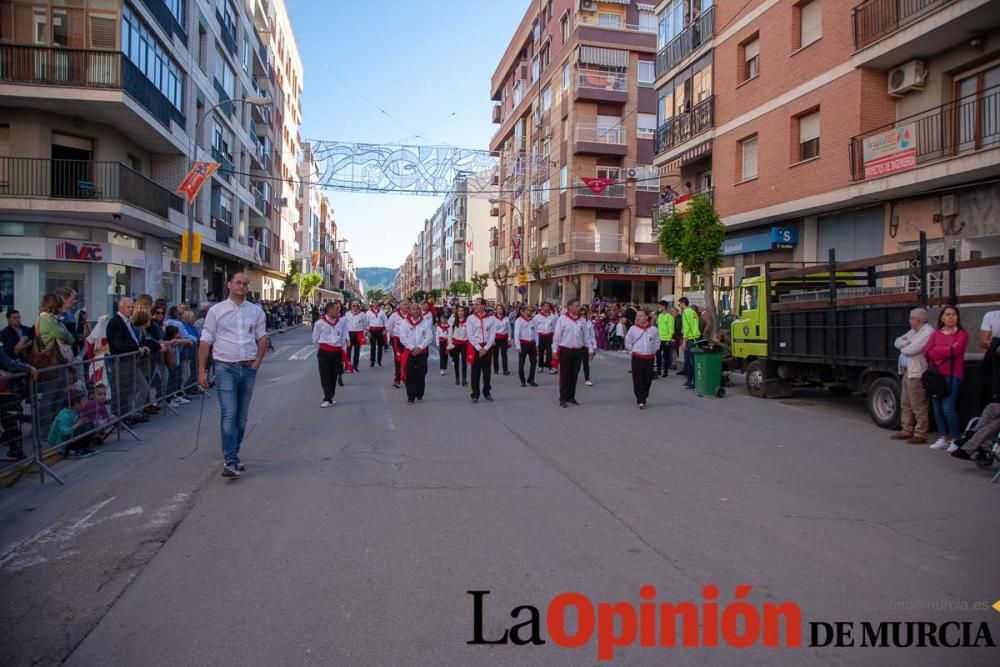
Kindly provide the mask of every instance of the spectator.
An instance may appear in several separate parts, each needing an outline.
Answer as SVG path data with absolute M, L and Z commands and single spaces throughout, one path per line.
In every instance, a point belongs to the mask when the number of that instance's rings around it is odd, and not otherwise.
M 90 437 L 84 435 L 95 429 L 85 420 L 82 413 L 86 400 L 86 393 L 74 389 L 70 394 L 70 405 L 61 409 L 54 419 L 48 435 L 48 444 L 52 446 L 67 445 L 61 450 L 62 455 L 68 458 L 73 455 L 79 458 L 90 456 L 96 453 Z
M 132 407 L 135 396 L 137 357 L 148 355 L 148 348 L 141 346 L 140 334 L 132 324 L 132 318 L 134 314 L 134 302 L 128 298 L 123 298 L 119 301 L 117 315 L 108 319 L 106 331 L 110 355 L 130 355 L 110 360 L 107 367 L 112 394 L 112 408 L 114 413 L 126 419 L 126 425 L 137 421 L 149 421 L 145 416 L 134 417 Z
M 983 318 L 979 334 L 979 347 L 983 350 L 988 350 L 993 343 L 994 339 L 1000 338 L 1000 310 L 994 310 L 986 313 Z
M 68 361 L 74 359 L 78 354 L 83 345 L 83 340 L 82 331 L 78 324 L 77 314 L 75 308 L 77 304 L 77 295 L 75 291 L 69 288 L 64 287 L 60 287 L 53 290 L 53 293 L 62 300 L 62 306 L 58 318 L 72 337 L 72 341 L 70 345 L 72 356 L 66 359 Z
M 26 363 L 30 361 L 31 346 L 34 335 L 32 328 L 23 326 L 20 312 L 11 308 L 6 315 L 8 324 L 0 334 L 4 350 L 10 358 Z
M 623 344 L 627 329 L 627 318 L 622 314 L 618 319 L 614 329 L 614 333 L 611 340 L 611 350 L 616 351 L 624 351 Z
M 82 417 L 85 422 L 91 424 L 93 428 L 101 430 L 92 437 L 97 444 L 104 441 L 112 431 L 114 418 L 108 407 L 108 395 L 107 388 L 102 382 L 94 386 L 92 398 L 85 403 L 82 410 Z
M 925 351 L 927 361 L 942 375 L 949 390 L 947 396 L 932 399 L 936 424 L 939 437 L 931 446 L 932 449 L 948 449 L 950 453 L 959 447 L 953 443 L 962 433 L 956 408 L 956 404 L 964 373 L 964 358 L 969 336 L 962 326 L 958 309 L 953 306 L 945 306 L 939 314 L 937 329 L 931 336 Z
M 996 402 L 987 405 L 980 417 L 975 429 L 961 447 L 952 453 L 953 457 L 965 460 L 974 459 L 985 462 L 992 462 L 993 454 L 990 444 L 1000 433 L 1000 403 Z
M 902 414 L 901 423 L 902 431 L 891 436 L 892 439 L 905 441 L 909 444 L 925 444 L 928 430 L 928 402 L 922 381 L 923 374 L 927 369 L 927 359 L 923 353 L 935 329 L 928 323 L 929 315 L 925 308 L 916 308 L 910 311 L 910 330 L 896 339 L 895 346 L 900 352 L 898 367 L 901 378 L 901 406 Z
M 0 389 L 0 446 L 6 447 L 8 456 L 18 460 L 24 458 L 21 441 L 20 426 L 18 418 L 22 416 L 22 403 L 25 398 L 26 383 L 24 378 L 5 378 L 3 389 Z M 36 370 L 28 364 L 8 356 L 5 350 L 0 347 L 0 369 L 9 373 L 28 374 L 32 381 L 36 381 L 38 375 Z
M 195 313 L 186 309 L 181 318 L 184 329 L 189 339 L 194 341 L 193 345 L 182 348 L 181 359 L 185 374 L 184 383 L 185 393 L 190 396 L 201 392 L 197 385 L 197 344 L 200 340 L 200 332 L 196 325 Z
M 669 308 L 667 300 L 661 300 L 658 305 L 658 311 L 656 321 L 659 341 L 659 347 L 656 354 L 656 366 L 654 377 L 667 377 L 673 361 L 673 350 L 674 318 Z

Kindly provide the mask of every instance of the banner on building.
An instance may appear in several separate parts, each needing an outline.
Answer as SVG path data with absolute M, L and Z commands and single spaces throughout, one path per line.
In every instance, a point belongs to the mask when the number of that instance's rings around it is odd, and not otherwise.
M 864 138 L 863 157 L 865 179 L 881 177 L 913 169 L 917 166 L 917 158 L 915 138 L 915 127 L 912 123 Z
M 215 172 L 220 167 L 219 163 L 203 161 L 195 161 L 191 169 L 185 177 L 177 191 L 180 194 L 186 195 L 189 204 L 194 201 L 198 193 L 205 183 Z
M 523 241 L 521 234 L 514 234 L 511 239 L 511 261 L 520 261 L 522 257 L 521 253 Z
M 191 248 L 191 263 L 200 263 L 201 259 L 202 239 L 202 235 L 197 232 L 193 232 L 193 243 L 189 242 L 188 233 L 186 232 L 181 234 L 180 262 L 188 262 L 188 256 L 189 248 Z
M 320 251 L 312 251 L 311 256 L 312 268 L 315 269 L 318 267 L 320 258 Z
M 611 178 L 597 178 L 581 177 L 581 180 L 593 194 L 598 195 L 602 194 L 608 187 L 615 184 L 615 179 Z

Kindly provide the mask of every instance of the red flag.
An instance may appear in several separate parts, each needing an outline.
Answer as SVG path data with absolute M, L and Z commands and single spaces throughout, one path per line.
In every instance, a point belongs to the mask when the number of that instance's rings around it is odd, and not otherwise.
M 615 179 L 611 178 L 595 178 L 581 177 L 581 179 L 591 192 L 596 195 L 600 195 L 605 191 L 607 187 L 612 185 L 615 183 Z
M 196 161 L 182 182 L 177 191 L 186 195 L 189 203 L 193 201 L 202 187 L 215 171 L 219 169 L 220 164 L 212 162 L 200 161 Z

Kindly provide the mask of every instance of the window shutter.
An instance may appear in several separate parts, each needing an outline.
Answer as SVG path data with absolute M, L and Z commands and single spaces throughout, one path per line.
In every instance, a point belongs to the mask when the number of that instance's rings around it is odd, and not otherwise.
M 799 118 L 799 143 L 802 144 L 820 137 L 820 116 L 819 112 L 813 112 Z
M 742 180 L 746 180 L 757 176 L 758 171 L 757 138 L 753 137 L 742 141 Z
M 815 41 L 821 37 L 822 33 L 822 8 L 820 0 L 814 0 L 805 5 L 801 6 L 800 13 L 800 46 L 805 46 Z
M 116 21 L 114 18 L 90 15 L 90 48 L 104 50 L 116 50 Z
M 759 55 L 759 50 L 760 46 L 759 39 L 755 39 L 745 45 L 745 60 L 748 61 Z

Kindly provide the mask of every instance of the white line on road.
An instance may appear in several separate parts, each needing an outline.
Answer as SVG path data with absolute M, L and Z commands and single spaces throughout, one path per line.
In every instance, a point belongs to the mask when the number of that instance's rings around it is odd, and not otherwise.
M 302 348 L 290 356 L 288 360 L 303 360 L 307 359 L 316 352 L 316 348 L 311 345 Z

